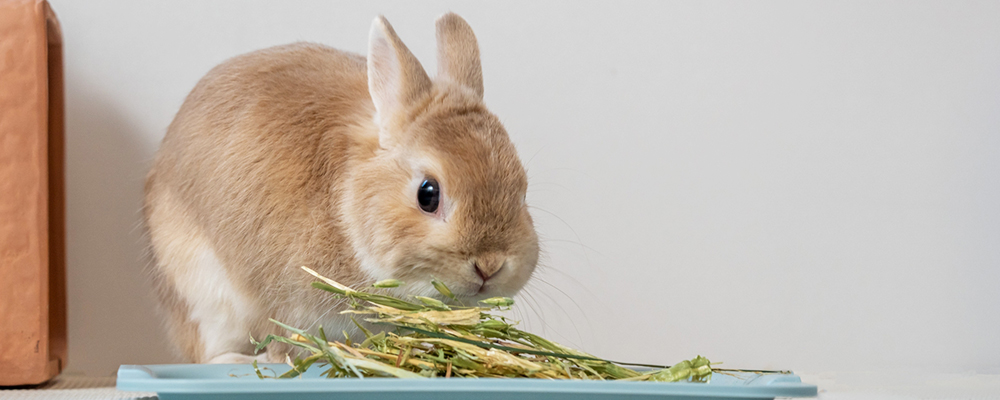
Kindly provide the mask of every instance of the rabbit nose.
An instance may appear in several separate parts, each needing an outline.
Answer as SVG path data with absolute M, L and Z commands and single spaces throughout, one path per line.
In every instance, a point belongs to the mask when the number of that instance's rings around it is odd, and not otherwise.
M 484 257 L 479 257 L 474 262 L 474 266 L 477 272 L 484 282 L 501 270 L 505 264 L 505 260 L 501 257 L 497 256 L 486 256 Z

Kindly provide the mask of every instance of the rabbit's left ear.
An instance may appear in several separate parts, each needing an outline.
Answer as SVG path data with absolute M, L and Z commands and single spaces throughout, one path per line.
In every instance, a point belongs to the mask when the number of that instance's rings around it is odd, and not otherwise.
M 456 14 L 448 13 L 439 18 L 436 22 L 436 29 L 438 61 L 438 78 L 446 78 L 471 89 L 477 94 L 480 100 L 483 96 L 483 82 L 478 45 L 474 33 L 466 21 Z

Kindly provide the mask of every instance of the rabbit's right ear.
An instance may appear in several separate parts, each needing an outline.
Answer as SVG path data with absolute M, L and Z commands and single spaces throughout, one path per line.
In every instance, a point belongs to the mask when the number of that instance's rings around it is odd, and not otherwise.
M 373 22 L 370 32 L 367 66 L 369 92 L 377 112 L 376 120 L 382 128 L 392 124 L 395 118 L 402 117 L 400 113 L 416 100 L 424 96 L 430 91 L 432 83 L 420 63 L 402 42 L 384 16 L 377 16 Z M 380 137 L 380 142 L 385 146 L 388 138 Z M 382 129 L 383 135 L 386 130 Z
M 438 76 L 447 78 L 470 89 L 481 99 L 483 98 L 483 81 L 478 44 L 472 29 L 466 21 L 456 14 L 448 12 L 436 21 L 436 31 L 438 58 Z

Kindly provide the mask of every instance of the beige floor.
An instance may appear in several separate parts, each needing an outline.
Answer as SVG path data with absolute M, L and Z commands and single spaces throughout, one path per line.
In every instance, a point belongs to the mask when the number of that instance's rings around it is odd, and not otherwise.
M 64 376 L 60 376 L 52 381 L 36 387 L 16 389 L 0 389 L 0 399 L 35 400 L 35 399 L 58 400 L 126 400 L 141 399 L 156 400 L 155 393 L 133 392 L 119 391 L 115 389 L 115 377 Z
M 869 400 L 952 399 L 1000 399 L 1000 375 L 970 372 L 962 374 L 939 374 L 917 371 L 901 372 L 863 372 L 810 374 L 800 373 L 803 381 L 818 385 L 820 389 L 818 400 Z M 61 376 L 48 384 L 28 389 L 0 389 L 0 400 L 10 399 L 97 400 L 156 400 L 155 393 L 116 391 L 114 377 Z

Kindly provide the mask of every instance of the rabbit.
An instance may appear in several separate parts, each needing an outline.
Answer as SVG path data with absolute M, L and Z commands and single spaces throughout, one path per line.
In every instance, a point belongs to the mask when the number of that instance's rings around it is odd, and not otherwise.
M 146 178 L 143 211 L 150 241 L 152 282 L 165 315 L 168 335 L 184 359 L 198 363 L 283 362 L 287 355 L 271 347 L 257 356 L 247 334 L 259 339 L 280 331 L 268 318 L 307 329 L 322 325 L 327 332 L 354 331 L 351 321 L 338 313 L 347 305 L 308 285 L 315 279 L 300 270 L 303 265 L 353 288 L 369 287 L 375 281 L 392 278 L 408 282 L 393 294 L 435 296 L 443 300 L 430 283 L 433 277 L 445 283 L 454 294 L 471 299 L 515 295 L 533 275 L 539 256 L 539 242 L 526 201 L 527 174 L 501 121 L 485 107 L 478 43 L 469 24 L 451 12 L 436 20 L 438 72 L 432 80 L 383 16 L 373 19 L 367 57 L 316 44 L 298 43 L 264 49 L 229 59 L 205 75 L 188 95 L 169 127 Z

